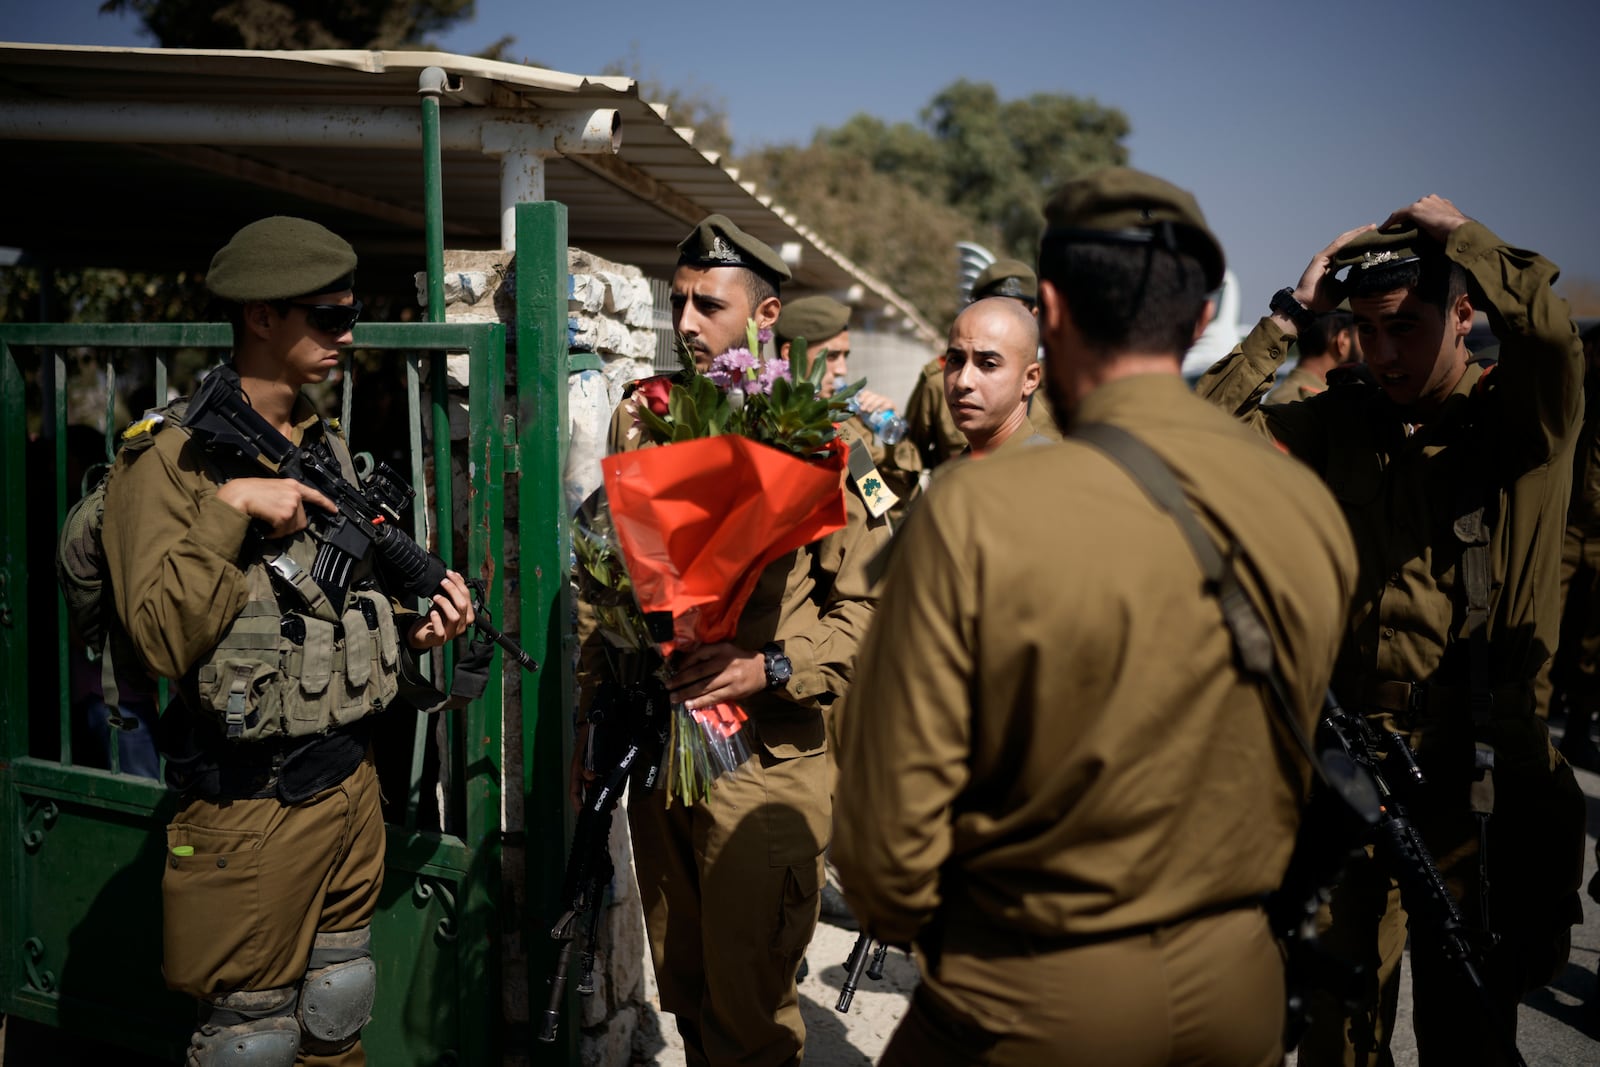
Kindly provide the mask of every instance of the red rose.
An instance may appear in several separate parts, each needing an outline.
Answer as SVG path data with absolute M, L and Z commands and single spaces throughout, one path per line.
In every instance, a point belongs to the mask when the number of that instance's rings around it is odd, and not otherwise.
M 665 417 L 669 412 L 668 399 L 672 384 L 670 375 L 659 375 L 640 381 L 634 392 L 635 399 L 642 401 L 655 415 Z

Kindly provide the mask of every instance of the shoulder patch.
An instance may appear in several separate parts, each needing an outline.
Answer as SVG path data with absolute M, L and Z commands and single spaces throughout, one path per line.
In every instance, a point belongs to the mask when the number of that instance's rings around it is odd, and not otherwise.
M 851 479 L 873 518 L 880 518 L 899 502 L 899 498 L 887 486 L 872 460 L 866 445 L 858 437 L 851 442 L 848 460 L 848 467 Z
M 123 432 L 121 436 L 124 442 L 142 434 L 155 432 L 166 422 L 165 415 L 158 411 L 148 413 L 142 418 L 130 424 Z

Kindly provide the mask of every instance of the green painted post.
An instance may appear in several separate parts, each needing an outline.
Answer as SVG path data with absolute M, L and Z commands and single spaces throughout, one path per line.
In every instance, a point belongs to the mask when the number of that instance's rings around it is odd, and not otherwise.
M 562 481 L 567 443 L 568 297 L 566 206 L 551 202 L 533 202 L 516 207 L 516 261 L 517 293 L 516 372 L 520 464 L 523 472 L 517 488 L 521 569 L 521 632 L 525 646 L 544 664 L 536 683 L 522 686 L 524 808 L 527 833 L 527 929 L 530 1011 L 536 1021 L 545 1006 L 555 948 L 547 933 L 560 908 L 559 894 L 572 826 L 565 785 L 572 743 L 571 606 L 568 583 L 570 532 Z M 569 985 L 568 1009 L 557 1044 L 532 1046 L 535 1063 L 577 1063 L 577 1018 Z
M 442 68 L 428 67 L 420 74 L 422 152 L 424 168 L 426 263 L 428 278 L 427 315 L 430 322 L 441 323 L 446 321 L 443 276 L 443 239 L 442 166 L 440 138 L 440 95 L 444 90 L 447 77 Z
M 482 968 L 487 989 L 500 989 L 501 924 L 499 920 L 501 854 L 503 670 L 490 670 L 485 693 L 464 712 L 461 776 L 466 805 L 463 833 L 469 851 L 468 892 L 463 903 L 463 966 Z M 497 323 L 488 329 L 485 341 L 471 348 L 469 379 L 469 522 L 467 575 L 485 579 L 487 608 L 497 621 L 503 618 L 504 507 L 502 417 L 505 404 L 505 327 Z M 479 995 L 478 981 L 459 986 L 463 1063 L 497 1062 L 502 1045 L 500 1001 Z M 504 652 L 497 652 L 496 667 L 504 666 Z
M 44 352 L 40 365 L 42 379 L 41 391 L 48 399 L 48 411 L 42 413 L 41 432 L 53 443 L 55 522 L 57 531 L 62 527 L 65 513 L 65 484 L 67 399 L 65 361 L 61 349 Z M 57 643 L 58 692 L 60 696 L 57 706 L 59 735 L 59 760 L 64 766 L 72 763 L 72 727 L 68 686 L 68 661 L 67 622 L 58 597 L 56 636 Z
M 22 852 L 14 844 L 20 822 L 17 796 L 8 767 L 28 753 L 28 631 L 24 624 L 27 587 L 25 509 L 13 506 L 0 509 L 0 690 L 7 713 L 0 716 L 0 827 L 8 840 L 0 852 L 0 927 L 7 932 L 7 941 L 17 941 L 13 932 L 22 929 Z M 0 338 L 0 499 L 17 502 L 25 499 L 26 386 L 7 344 Z M 15 990 L 22 984 L 19 954 L 9 943 L 0 952 L 0 989 Z

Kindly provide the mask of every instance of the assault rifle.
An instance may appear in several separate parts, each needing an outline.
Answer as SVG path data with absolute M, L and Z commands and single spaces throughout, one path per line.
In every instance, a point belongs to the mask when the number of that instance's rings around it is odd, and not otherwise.
M 587 913 L 577 990 L 583 996 L 595 992 L 593 976 L 605 891 L 614 874 L 608 845 L 613 813 L 631 776 L 636 790 L 648 791 L 656 785 L 668 736 L 670 702 L 664 685 L 652 678 L 636 686 L 603 685 L 589 713 L 589 751 L 585 760 L 598 774 L 585 791 L 564 876 L 561 899 L 564 909 L 551 930 L 551 937 L 561 945 L 550 981 L 550 996 L 537 1037 L 548 1044 L 557 1038 L 573 949 L 578 942 L 578 922 Z
M 1379 862 L 1398 885 L 1415 944 L 1427 951 L 1436 950 L 1456 967 L 1478 995 L 1488 1018 L 1493 1005 L 1481 976 L 1482 955 L 1476 942 L 1493 944 L 1493 935 L 1469 930 L 1457 901 L 1447 888 L 1431 854 L 1410 819 L 1402 798 L 1426 782 L 1403 735 L 1374 729 L 1364 716 L 1346 711 L 1329 692 L 1318 732 L 1335 756 L 1342 753 L 1377 789 L 1379 800 L 1377 819 L 1368 824 L 1349 815 L 1349 808 L 1337 802 L 1320 805 L 1314 797 L 1284 884 L 1286 888 L 1294 881 L 1297 868 L 1315 866 L 1306 856 L 1316 851 L 1336 859 L 1335 871 L 1352 849 L 1370 843 Z M 1325 958 L 1310 964 L 1311 981 L 1350 998 L 1358 975 Z M 1527 1067 L 1512 1039 L 1498 1035 L 1504 1053 L 1516 1067 Z M 1327 834 L 1343 843 L 1336 850 L 1327 849 Z M 1393 779 L 1384 772 L 1386 767 L 1398 771 Z M 1289 943 L 1292 962 L 1296 945 Z
M 854 996 L 860 983 L 863 973 L 874 980 L 882 980 L 883 969 L 889 945 L 885 942 L 879 941 L 874 949 L 872 937 L 863 930 L 854 944 L 844 966 L 846 974 L 836 1005 L 836 1010 L 841 1013 L 848 1013 Z
M 315 507 L 307 510 L 320 545 L 311 576 L 336 604 L 344 600 L 355 566 L 374 552 L 406 596 L 431 597 L 440 590 L 447 568 L 443 561 L 419 545 L 396 524 L 415 494 L 391 469 L 381 463 L 357 485 L 347 480 L 333 456 L 319 449 L 295 446 L 249 405 L 243 394 L 236 371 L 224 366 L 209 374 L 187 408 L 182 424 L 208 452 L 223 450 L 262 464 L 269 471 L 315 488 L 335 503 L 338 512 L 330 516 Z M 538 671 L 538 662 L 480 612 L 472 624 L 479 633 L 500 646 L 526 670 Z

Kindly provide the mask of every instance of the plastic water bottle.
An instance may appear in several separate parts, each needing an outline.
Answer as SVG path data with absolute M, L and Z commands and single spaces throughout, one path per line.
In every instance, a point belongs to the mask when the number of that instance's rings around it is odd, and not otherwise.
M 903 439 L 907 430 L 907 424 L 891 407 L 870 413 L 862 412 L 858 394 L 852 396 L 847 403 L 849 410 L 859 415 L 862 420 L 885 445 L 893 446 Z M 835 391 L 845 388 L 847 384 L 842 377 L 835 377 Z

